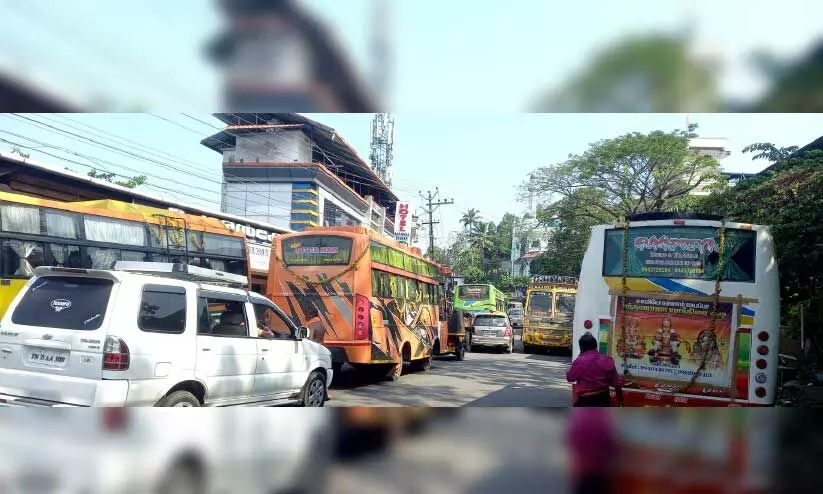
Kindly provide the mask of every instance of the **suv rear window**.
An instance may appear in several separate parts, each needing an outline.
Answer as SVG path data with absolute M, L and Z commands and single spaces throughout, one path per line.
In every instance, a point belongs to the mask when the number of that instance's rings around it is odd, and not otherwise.
M 474 321 L 474 325 L 477 326 L 503 327 L 505 326 L 505 318 L 497 316 L 488 316 L 478 315 Z
M 77 330 L 95 330 L 101 327 L 114 283 L 109 279 L 50 276 L 38 278 L 26 293 L 12 314 L 12 323 L 21 325 Z

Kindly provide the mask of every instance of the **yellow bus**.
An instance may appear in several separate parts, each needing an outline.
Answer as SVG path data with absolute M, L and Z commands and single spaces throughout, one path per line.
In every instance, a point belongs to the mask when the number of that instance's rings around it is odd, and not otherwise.
M 525 353 L 533 353 L 539 350 L 561 349 L 571 351 L 572 347 L 571 336 L 578 279 L 574 277 L 534 275 L 527 289 L 524 317 L 524 323 L 522 338 Z
M 112 269 L 116 261 L 146 261 L 184 263 L 227 272 L 249 276 L 249 267 L 244 235 L 230 230 L 218 219 L 179 213 L 161 209 L 109 200 L 78 202 L 60 202 L 11 193 L 0 192 L 0 318 L 4 313 L 16 295 L 33 273 L 34 268 L 45 265 L 89 269 Z

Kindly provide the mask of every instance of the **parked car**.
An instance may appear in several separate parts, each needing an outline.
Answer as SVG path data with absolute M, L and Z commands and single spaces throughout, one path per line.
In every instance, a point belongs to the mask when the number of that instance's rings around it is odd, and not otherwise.
M 195 413 L 126 408 L 23 410 L 6 410 L 0 420 L 0 488 L 4 492 L 39 492 L 105 493 L 126 492 L 160 494 L 181 493 L 202 494 L 243 492 L 265 494 L 293 492 L 320 493 L 325 489 L 326 469 L 332 459 L 334 434 L 331 410 L 302 410 L 295 408 L 272 410 L 239 407 L 230 410 Z
M 308 329 L 297 327 L 274 303 L 257 293 L 210 283 L 244 277 L 184 265 L 118 262 L 114 270 L 104 270 L 40 267 L 11 304 L 0 325 L 0 405 L 31 406 L 147 406 L 176 407 L 297 404 L 308 406 L 324 406 L 333 376 L 330 351 L 309 339 Z
M 524 314 L 522 308 L 511 308 L 508 313 L 509 319 L 513 328 L 522 329 L 524 325 Z
M 487 314 L 477 314 L 473 320 L 471 342 L 472 348 L 477 347 L 491 347 L 503 349 L 507 353 L 512 353 L 514 344 L 514 337 L 511 324 L 505 313 L 499 312 L 492 312 Z

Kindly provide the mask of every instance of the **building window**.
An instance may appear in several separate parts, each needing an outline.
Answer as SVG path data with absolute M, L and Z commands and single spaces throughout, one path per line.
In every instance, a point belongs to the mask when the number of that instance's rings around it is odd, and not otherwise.
M 324 200 L 323 222 L 323 226 L 358 226 L 362 223 L 358 219 L 348 214 L 341 208 L 329 200 Z

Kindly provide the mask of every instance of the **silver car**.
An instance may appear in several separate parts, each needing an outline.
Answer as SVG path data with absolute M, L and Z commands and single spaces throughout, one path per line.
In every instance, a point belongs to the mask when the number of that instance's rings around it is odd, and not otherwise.
M 500 313 L 493 313 L 489 314 L 478 314 L 474 319 L 472 329 L 471 344 L 472 348 L 479 347 L 493 347 L 502 349 L 507 353 L 512 353 L 514 344 L 514 337 L 511 324 L 507 315 Z
M 511 324 L 513 328 L 522 329 L 524 324 L 524 314 L 523 309 L 519 308 L 513 308 L 509 310 L 508 314 Z

